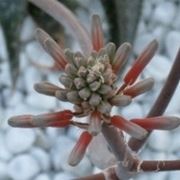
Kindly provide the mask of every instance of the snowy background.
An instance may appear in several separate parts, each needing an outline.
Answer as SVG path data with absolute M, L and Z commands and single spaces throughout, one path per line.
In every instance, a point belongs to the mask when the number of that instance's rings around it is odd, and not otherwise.
M 69 104 L 61 103 L 53 98 L 36 93 L 33 89 L 33 84 L 45 79 L 53 83 L 59 84 L 58 80 L 59 72 L 49 72 L 41 70 L 32 65 L 29 60 L 44 64 L 51 65 L 53 61 L 44 51 L 34 37 L 36 25 L 30 17 L 26 17 L 23 24 L 21 35 L 21 41 L 25 44 L 20 54 L 20 77 L 18 80 L 16 90 L 12 92 L 10 88 L 12 86 L 8 66 L 6 45 L 1 27 L 0 30 L 0 56 L 1 60 L 0 65 L 0 121 L 1 125 L 0 130 L 0 180 L 69 180 L 74 177 L 82 176 L 94 173 L 100 171 L 93 164 L 88 154 L 77 167 L 70 167 L 67 163 L 67 157 L 80 133 L 81 130 L 74 127 L 65 129 L 48 128 L 44 129 L 20 129 L 12 128 L 7 125 L 7 119 L 13 115 L 26 114 L 37 114 L 62 108 L 69 107 Z M 142 16 L 139 24 L 134 46 L 133 51 L 134 55 L 138 55 L 143 49 L 152 39 L 156 38 L 160 44 L 159 49 L 151 62 L 143 72 L 142 78 L 149 77 L 154 77 L 156 82 L 154 88 L 150 92 L 135 99 L 133 103 L 123 109 L 115 110 L 120 113 L 128 119 L 135 117 L 144 117 L 147 113 L 158 94 L 165 81 L 178 49 L 180 46 L 180 2 L 173 0 L 146 0 L 144 3 Z M 142 159 L 180 159 L 180 128 L 169 132 L 165 132 L 157 131 L 152 134 L 145 149 L 141 153 Z M 154 179 L 159 180 L 178 180 L 180 177 L 180 171 L 172 172 L 150 173 L 133 178 L 139 180 L 150 180 Z M 90 9 L 90 14 L 86 15 L 79 11 L 78 16 L 88 27 L 89 17 L 93 12 L 98 13 L 103 17 L 103 9 L 99 1 L 91 1 L 86 0 L 83 4 Z M 165 114 L 180 116 L 180 87 L 179 85 L 173 98 Z M 78 48 L 75 42 L 73 48 Z M 106 21 L 104 23 L 106 29 Z

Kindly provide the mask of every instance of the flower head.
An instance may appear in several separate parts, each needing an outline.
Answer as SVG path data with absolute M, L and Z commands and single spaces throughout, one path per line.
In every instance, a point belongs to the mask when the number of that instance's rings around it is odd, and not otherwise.
M 47 33 L 40 29 L 37 30 L 37 38 L 44 48 L 54 59 L 58 67 L 63 73 L 59 79 L 63 86 L 60 86 L 47 82 L 36 83 L 34 87 L 37 92 L 47 95 L 56 97 L 60 100 L 74 104 L 74 110 L 65 110 L 58 112 L 50 113 L 34 116 L 30 115 L 16 116 L 9 119 L 9 125 L 17 127 L 46 127 L 50 126 L 55 127 L 64 127 L 68 125 L 73 125 L 85 129 L 70 155 L 69 162 L 72 165 L 76 165 L 82 159 L 88 145 L 91 141 L 93 136 L 97 135 L 100 131 L 103 123 L 117 127 L 124 131 L 133 137 L 140 139 L 144 138 L 147 133 L 146 129 L 159 128 L 159 129 L 164 127 L 161 123 L 157 124 L 155 120 L 150 118 L 149 124 L 144 124 L 142 120 L 136 119 L 132 121 L 129 121 L 118 115 L 112 117 L 111 112 L 113 106 L 118 106 L 122 107 L 130 104 L 133 98 L 151 89 L 155 81 L 151 78 L 136 82 L 138 77 L 145 67 L 150 61 L 156 50 L 158 45 L 156 40 L 154 40 L 149 44 L 135 61 L 134 63 L 123 79 L 123 84 L 119 85 L 117 83 L 117 76 L 122 66 L 127 59 L 131 49 L 131 45 L 125 41 L 117 50 L 115 44 L 112 43 L 104 44 L 104 39 L 100 19 L 98 15 L 93 15 L 92 20 L 91 37 L 92 41 L 91 48 L 92 46 L 91 53 L 73 52 L 68 49 L 62 50 L 56 43 Z M 87 117 L 88 122 L 80 123 L 77 119 L 83 117 Z

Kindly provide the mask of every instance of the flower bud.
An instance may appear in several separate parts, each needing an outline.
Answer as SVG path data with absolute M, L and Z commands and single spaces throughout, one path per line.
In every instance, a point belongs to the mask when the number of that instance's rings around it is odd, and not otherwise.
M 79 91 L 79 95 L 83 100 L 87 100 L 90 96 L 91 94 L 91 90 L 90 92 L 89 88 L 84 88 Z
M 74 80 L 74 84 L 77 89 L 79 89 L 83 88 L 86 84 L 84 79 L 80 78 L 75 78 Z
M 86 131 L 81 134 L 79 139 L 75 146 L 70 154 L 68 161 L 69 165 L 74 166 L 76 165 L 81 161 L 85 154 L 87 148 L 92 139 L 92 135 L 90 134 Z
M 89 104 L 93 106 L 97 106 L 101 101 L 102 99 L 98 94 L 94 93 L 93 93 L 90 98 L 89 100 Z
M 101 82 L 99 81 L 96 81 L 92 82 L 89 86 L 92 91 L 97 91 L 101 85 Z

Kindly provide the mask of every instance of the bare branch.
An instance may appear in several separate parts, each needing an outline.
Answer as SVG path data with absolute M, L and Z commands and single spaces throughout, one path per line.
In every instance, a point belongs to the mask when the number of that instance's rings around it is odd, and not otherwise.
M 153 161 L 143 161 L 138 165 L 135 167 L 139 167 L 135 169 L 140 172 L 142 171 L 146 172 L 151 171 L 165 171 L 180 170 L 180 160 L 157 160 Z

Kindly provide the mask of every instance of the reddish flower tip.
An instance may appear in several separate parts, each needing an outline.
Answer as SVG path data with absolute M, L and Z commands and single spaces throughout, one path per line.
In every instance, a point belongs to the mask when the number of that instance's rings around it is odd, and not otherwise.
M 111 117 L 111 123 L 116 127 L 124 131 L 133 137 L 137 139 L 142 139 L 147 135 L 147 131 L 143 128 L 138 125 L 136 125 L 136 124 L 129 121 L 120 116 L 115 116 Z
M 148 130 L 152 130 L 156 129 L 163 130 L 171 130 L 177 128 L 180 124 L 180 118 L 169 116 L 166 117 L 162 116 L 157 116 L 159 117 L 155 117 L 140 119 L 132 119 L 131 121 Z
M 67 110 L 64 111 L 52 113 L 43 114 L 34 116 L 30 115 L 15 116 L 9 119 L 8 122 L 9 125 L 15 127 L 25 127 L 29 128 L 36 127 L 64 127 L 70 124 L 70 120 L 72 119 L 73 115 L 73 114 L 71 111 Z
M 142 71 L 152 58 L 154 55 L 158 47 L 158 43 L 157 40 L 153 40 L 144 50 L 136 60 L 132 66 L 132 67 L 125 76 L 124 79 L 124 81 L 125 83 L 130 85 L 134 83 L 138 77 L 139 75 Z
M 70 154 L 68 162 L 71 166 L 75 166 L 76 165 L 81 161 L 85 154 L 87 148 L 92 139 L 92 135 L 88 132 L 86 131 L 82 133 L 78 141 Z

